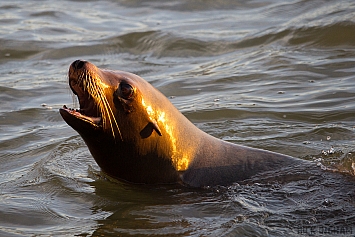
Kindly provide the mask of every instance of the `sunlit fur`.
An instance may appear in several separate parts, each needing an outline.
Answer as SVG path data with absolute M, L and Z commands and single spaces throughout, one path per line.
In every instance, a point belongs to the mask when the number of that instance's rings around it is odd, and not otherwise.
M 85 70 L 83 73 L 78 76 L 77 83 L 79 85 L 83 88 L 83 90 L 88 92 L 93 99 L 100 112 L 102 120 L 102 125 L 104 130 L 111 132 L 114 138 L 116 137 L 116 127 L 120 138 L 122 141 L 122 136 L 117 122 L 114 114 L 109 103 L 106 98 L 104 91 L 104 87 L 109 87 L 103 83 L 102 83 L 101 79 L 96 76 L 92 76 L 90 72 Z

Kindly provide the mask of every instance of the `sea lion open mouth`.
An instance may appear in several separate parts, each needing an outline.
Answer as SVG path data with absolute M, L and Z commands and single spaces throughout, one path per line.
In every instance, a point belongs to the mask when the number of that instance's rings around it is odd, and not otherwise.
M 90 80 L 88 76 L 74 77 L 69 74 L 69 84 L 72 91 L 77 97 L 80 105 L 79 109 L 68 108 L 65 104 L 63 107 L 64 110 L 76 118 L 92 124 L 93 126 L 102 127 L 102 119 L 100 111 L 98 106 L 94 99 L 87 88 L 85 88 L 84 84 L 87 84 L 85 80 Z
M 90 123 L 94 126 L 97 126 L 102 127 L 102 119 L 100 111 L 98 105 L 96 104 L 94 99 L 86 89 L 83 84 L 82 80 L 78 80 L 78 78 L 69 78 L 70 86 L 70 87 L 72 91 L 77 97 L 80 105 L 80 109 L 75 109 L 69 108 L 65 105 L 64 104 L 63 109 L 67 111 L 69 113 L 77 118 Z
M 101 124 L 102 118 L 100 117 L 93 117 L 85 115 L 82 111 L 83 110 L 68 108 L 65 104 L 62 109 L 69 113 L 77 118 L 92 124 L 94 126 L 100 127 L 103 125 Z
M 85 123 L 91 126 L 96 130 L 102 130 L 111 134 L 115 137 L 116 134 L 120 132 L 112 110 L 105 94 L 105 89 L 110 87 L 101 80 L 100 72 L 93 64 L 89 64 L 81 60 L 77 60 L 70 65 L 68 76 L 69 76 L 69 85 L 73 93 L 77 96 L 80 106 L 78 109 L 68 108 L 65 104 L 61 110 L 59 111 L 68 124 L 69 122 L 73 128 L 80 127 L 79 123 Z

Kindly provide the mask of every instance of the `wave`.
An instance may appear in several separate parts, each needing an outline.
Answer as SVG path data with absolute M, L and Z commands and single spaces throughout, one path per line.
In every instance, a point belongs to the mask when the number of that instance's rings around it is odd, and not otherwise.
M 134 54 L 140 54 L 145 53 L 157 57 L 193 57 L 216 56 L 225 54 L 240 49 L 252 47 L 259 47 L 274 43 L 279 43 L 284 46 L 325 47 L 351 47 L 355 46 L 355 22 L 347 21 L 342 22 L 337 22 L 333 24 L 307 27 L 308 26 L 286 28 L 280 31 L 275 28 L 244 37 L 235 41 L 228 41 L 223 39 L 217 40 L 204 40 L 196 38 L 183 37 L 172 33 L 166 33 L 158 31 L 136 32 L 123 35 L 109 39 L 105 42 L 114 52 L 128 52 Z
M 297 29 L 292 30 L 290 33 L 291 37 L 287 42 L 291 45 L 304 45 L 320 47 L 325 47 L 348 46 L 355 46 L 355 22 L 345 21 L 347 22 L 339 22 L 329 25 L 324 26 L 304 27 Z

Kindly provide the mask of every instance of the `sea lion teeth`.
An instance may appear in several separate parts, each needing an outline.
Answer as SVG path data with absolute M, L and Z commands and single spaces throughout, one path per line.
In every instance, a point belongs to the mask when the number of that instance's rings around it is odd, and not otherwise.
M 82 120 L 86 120 L 86 121 L 90 122 L 95 125 L 100 125 L 102 118 L 100 117 L 94 117 L 86 116 L 86 115 L 82 113 L 77 109 L 68 108 L 65 104 L 61 110 L 62 112 L 66 111 L 70 114 Z
M 113 177 L 136 183 L 174 183 L 178 182 L 191 186 L 198 187 L 216 185 L 226 185 L 246 179 L 264 172 L 290 167 L 303 165 L 308 162 L 285 155 L 268 151 L 233 144 L 213 137 L 200 130 L 178 111 L 167 98 L 145 80 L 134 74 L 126 72 L 100 69 L 90 62 L 78 60 L 69 65 L 69 85 L 77 96 L 80 104 L 80 110 L 68 109 L 65 105 L 60 110 L 60 114 L 67 123 L 80 134 L 87 145 L 93 157 L 104 172 Z

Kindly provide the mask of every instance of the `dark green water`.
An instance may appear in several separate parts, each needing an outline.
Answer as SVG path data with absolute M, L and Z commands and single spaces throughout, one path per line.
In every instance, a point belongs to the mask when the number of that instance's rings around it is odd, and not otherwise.
M 0 236 L 257 236 L 355 236 L 355 91 L 355 2 L 351 0 L 329 1 L 265 1 L 94 1 L 5 1 L 0 3 Z M 64 122 L 57 111 L 65 104 L 74 108 L 77 104 L 68 87 L 67 73 L 70 63 L 79 58 L 91 61 L 100 67 L 128 71 L 140 75 L 169 97 L 174 105 L 200 128 L 213 136 L 239 144 L 266 149 L 313 161 L 314 167 L 297 175 L 282 177 L 276 172 L 231 186 L 199 190 L 173 186 L 140 186 L 111 181 L 103 176 L 79 135 Z

